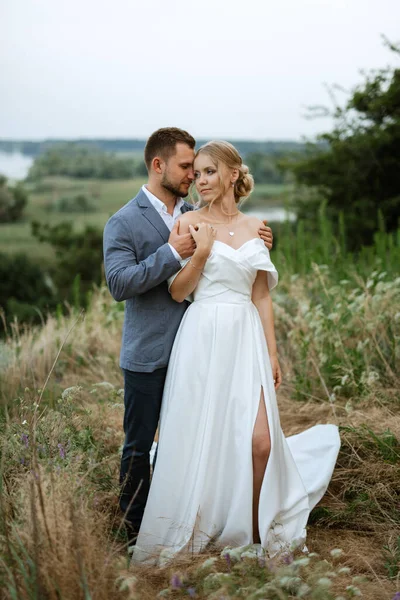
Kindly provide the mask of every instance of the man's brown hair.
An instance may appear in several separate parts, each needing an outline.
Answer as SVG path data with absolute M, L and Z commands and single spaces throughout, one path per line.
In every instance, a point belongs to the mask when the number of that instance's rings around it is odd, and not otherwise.
M 144 152 L 144 158 L 146 166 L 149 172 L 151 163 L 155 156 L 159 156 L 166 161 L 176 152 L 176 143 L 183 143 L 187 145 L 193 150 L 195 146 L 195 140 L 187 131 L 174 127 L 160 128 L 152 134 L 147 141 Z

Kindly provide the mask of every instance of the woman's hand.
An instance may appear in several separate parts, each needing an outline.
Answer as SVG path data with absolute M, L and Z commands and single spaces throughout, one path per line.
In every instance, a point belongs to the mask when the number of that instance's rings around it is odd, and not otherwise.
M 282 375 L 281 370 L 278 359 L 276 355 L 270 355 L 270 359 L 274 383 L 275 390 L 277 390 L 280 386 L 282 382 Z
M 189 225 L 189 230 L 196 244 L 196 254 L 200 254 L 205 257 L 209 255 L 216 235 L 216 231 L 211 225 L 204 223 L 198 223 L 196 226 Z

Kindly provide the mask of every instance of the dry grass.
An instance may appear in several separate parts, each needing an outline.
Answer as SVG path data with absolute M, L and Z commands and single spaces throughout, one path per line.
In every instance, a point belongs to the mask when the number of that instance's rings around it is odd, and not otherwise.
M 2 373 L 1 390 L 3 404 L 7 404 L 1 427 L 3 486 L 0 491 L 2 519 L 0 545 L 3 563 L 0 572 L 5 598 L 12 598 L 13 586 L 18 598 L 63 599 L 153 599 L 161 589 L 167 588 L 174 573 L 184 573 L 188 580 L 200 581 L 199 568 L 207 556 L 184 558 L 160 569 L 130 568 L 119 527 L 117 492 L 119 449 L 122 442 L 122 400 L 118 390 L 123 385 L 118 363 L 122 312 L 109 300 L 107 291 L 101 290 L 94 297 L 92 306 L 86 316 L 50 317 L 42 328 L 13 334 L 8 341 L 9 363 Z M 338 546 L 344 552 L 335 566 L 350 566 L 353 574 L 368 575 L 369 581 L 358 585 L 366 599 L 391 599 L 400 582 L 388 579 L 382 551 L 384 544 L 393 545 L 396 535 L 400 535 L 400 461 L 390 460 L 399 449 L 395 446 L 387 448 L 382 434 L 388 429 L 400 439 L 400 413 L 398 404 L 388 401 L 388 390 L 382 403 L 378 391 L 375 400 L 354 401 L 351 407 L 346 400 L 297 402 L 290 398 L 288 385 L 279 398 L 282 426 L 287 436 L 318 423 L 334 422 L 342 427 L 342 449 L 328 492 L 312 516 L 308 534 L 308 548 L 330 561 L 330 550 Z M 345 575 L 336 586 L 351 584 L 351 575 Z M 216 562 L 213 570 L 226 570 L 226 562 Z M 75 386 L 73 390 L 59 402 L 62 390 Z M 177 589 L 168 597 L 179 598 L 184 593 Z M 23 434 L 29 437 L 29 449 L 25 444 Z M 62 350 L 54 367 L 54 362 L 61 345 Z M 377 436 L 378 442 L 369 432 L 369 428 Z M 43 392 L 49 372 L 51 376 Z

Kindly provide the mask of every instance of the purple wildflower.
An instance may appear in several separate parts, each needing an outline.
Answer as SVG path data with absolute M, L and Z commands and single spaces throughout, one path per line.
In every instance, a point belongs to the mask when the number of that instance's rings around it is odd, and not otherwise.
M 400 592 L 396 592 L 396 593 L 392 600 L 400 600 Z
M 258 563 L 261 568 L 264 568 L 266 565 L 266 560 L 265 556 L 260 556 L 258 559 Z
M 25 460 L 24 457 L 21 457 L 20 460 L 20 464 L 23 465 L 25 464 Z
M 229 570 L 231 570 L 231 558 L 229 553 L 224 554 L 224 556 L 225 559 Z
M 266 561 L 266 565 L 267 569 L 273 573 L 274 573 L 277 571 L 277 567 L 275 562 L 274 561 L 270 559 L 271 560 Z
M 294 558 L 293 554 L 292 553 L 288 553 L 283 556 L 283 563 L 287 565 L 291 564 L 293 562 Z
M 192 598 L 196 597 L 196 591 L 194 587 L 191 587 L 187 589 L 188 595 Z
M 65 450 L 64 446 L 60 443 L 58 445 L 60 458 L 63 459 L 65 459 Z
M 179 589 L 183 587 L 183 584 L 178 574 L 174 574 L 171 578 L 170 582 L 173 589 Z
M 21 436 L 21 440 L 24 444 L 27 449 L 29 446 L 29 436 L 27 434 L 23 433 Z

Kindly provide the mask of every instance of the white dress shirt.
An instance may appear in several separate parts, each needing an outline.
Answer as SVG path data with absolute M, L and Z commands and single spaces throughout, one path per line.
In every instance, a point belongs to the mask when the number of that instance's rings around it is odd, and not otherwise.
M 143 185 L 142 190 L 146 195 L 153 206 L 157 211 L 170 231 L 172 230 L 176 222 L 180 216 L 182 216 L 181 208 L 185 202 L 181 199 L 183 198 L 178 198 L 175 205 L 174 210 L 172 216 L 168 213 L 166 205 L 153 194 L 149 191 L 145 185 Z M 173 246 L 170 243 L 169 245 L 174 256 L 178 261 L 182 261 L 181 257 Z

